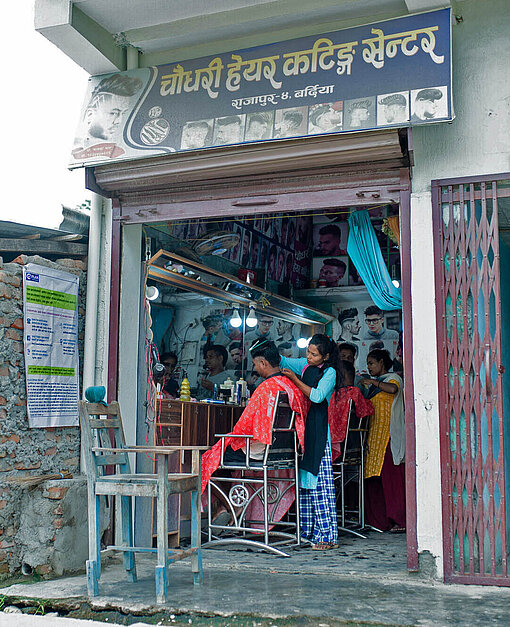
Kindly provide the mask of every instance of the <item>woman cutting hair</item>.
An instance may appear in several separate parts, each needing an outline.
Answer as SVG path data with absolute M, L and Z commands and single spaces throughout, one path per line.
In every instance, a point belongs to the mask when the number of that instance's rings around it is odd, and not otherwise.
M 393 363 L 388 351 L 383 349 L 374 349 L 367 354 L 367 366 L 371 377 L 360 380 L 362 384 L 368 387 L 367 397 L 371 400 L 374 407 L 374 415 L 371 419 L 368 438 L 368 450 L 365 467 L 366 520 L 371 525 L 383 531 L 389 530 L 395 533 L 405 532 L 406 517 L 405 496 L 405 477 L 404 454 L 405 448 L 404 427 L 403 383 L 399 375 L 389 371 Z
M 301 529 L 302 536 L 313 543 L 313 550 L 328 550 L 338 547 L 338 537 L 335 495 L 332 467 L 332 458 L 328 422 L 328 404 L 334 390 L 341 385 L 342 379 L 340 374 L 336 343 L 324 334 L 317 334 L 312 337 L 308 346 L 306 358 L 281 358 L 280 365 L 281 370 L 311 401 L 305 424 L 304 452 L 299 471 Z

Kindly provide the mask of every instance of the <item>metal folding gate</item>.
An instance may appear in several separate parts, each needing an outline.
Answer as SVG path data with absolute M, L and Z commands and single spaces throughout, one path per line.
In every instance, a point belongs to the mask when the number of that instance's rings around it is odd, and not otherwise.
M 498 200 L 509 197 L 509 175 L 437 181 L 432 184 L 435 249 L 436 297 L 438 316 L 438 354 L 444 560 L 445 582 L 510 585 L 507 558 L 507 521 L 505 489 L 503 397 L 503 372 L 501 350 L 501 310 Z

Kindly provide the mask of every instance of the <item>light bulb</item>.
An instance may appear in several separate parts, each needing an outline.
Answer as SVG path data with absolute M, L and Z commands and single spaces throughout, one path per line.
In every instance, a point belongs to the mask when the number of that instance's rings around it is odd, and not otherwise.
M 395 279 L 393 279 L 392 281 L 392 285 L 393 284 L 395 288 L 399 288 L 400 287 L 400 283 L 399 280 Z
M 157 287 L 155 286 L 146 286 L 146 296 L 147 300 L 152 301 L 153 301 L 157 299 L 159 295 L 159 291 Z
M 297 340 L 297 346 L 300 348 L 305 348 L 308 346 L 310 339 L 311 338 L 306 338 L 302 337 Z
M 250 307 L 250 311 L 246 319 L 246 325 L 251 328 L 252 328 L 256 326 L 258 322 L 257 318 L 255 314 L 255 311 L 253 307 Z
M 241 327 L 242 323 L 242 319 L 240 316 L 238 308 L 234 308 L 232 317 L 230 319 L 230 325 L 235 328 Z

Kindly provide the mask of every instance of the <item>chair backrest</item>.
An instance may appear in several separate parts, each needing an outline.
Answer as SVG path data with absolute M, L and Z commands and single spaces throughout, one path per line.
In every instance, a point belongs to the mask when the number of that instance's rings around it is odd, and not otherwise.
M 295 461 L 296 439 L 294 426 L 295 418 L 295 413 L 290 406 L 288 396 L 285 392 L 278 391 L 273 411 L 272 430 L 272 443 L 266 447 L 264 462 L 267 465 L 277 465 L 290 464 Z
M 125 474 L 131 474 L 129 458 L 127 453 L 105 453 L 92 451 L 93 447 L 125 448 L 126 444 L 123 429 L 119 403 L 113 400 L 107 407 L 101 403 L 91 403 L 79 400 L 79 414 L 85 465 L 87 476 L 96 478 L 106 474 L 106 466 L 118 466 L 118 472 Z
M 364 418 L 358 419 L 356 415 L 356 409 L 354 401 L 350 398 L 346 435 L 343 448 L 341 461 L 345 464 L 357 464 L 361 462 L 361 458 L 364 448 L 367 431 Z

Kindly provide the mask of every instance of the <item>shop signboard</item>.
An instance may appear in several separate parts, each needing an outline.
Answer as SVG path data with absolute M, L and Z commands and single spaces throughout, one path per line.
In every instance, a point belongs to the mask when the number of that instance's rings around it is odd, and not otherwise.
M 207 57 L 91 78 L 72 151 L 71 167 L 222 146 L 318 135 L 427 124 L 453 120 L 451 81 L 451 10 L 443 9 L 368 25 Z
M 78 426 L 79 375 L 78 340 L 78 294 L 79 278 L 69 273 L 33 264 L 28 264 L 24 266 L 23 285 L 24 309 L 24 348 L 29 426 L 38 428 L 51 427 Z

